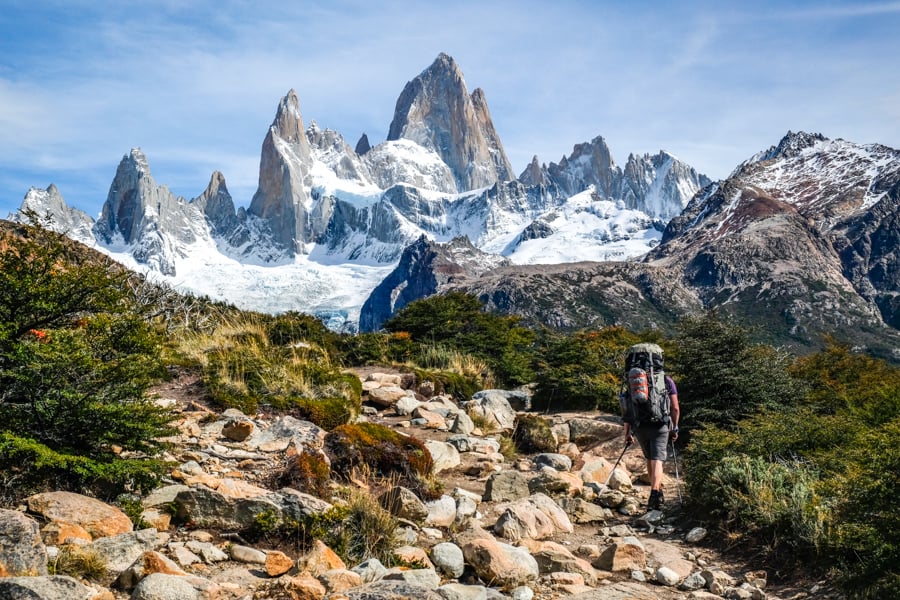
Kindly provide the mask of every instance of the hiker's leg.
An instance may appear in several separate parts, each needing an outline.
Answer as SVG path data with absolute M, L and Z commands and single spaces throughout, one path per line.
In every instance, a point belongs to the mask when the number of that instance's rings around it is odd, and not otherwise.
M 648 460 L 647 463 L 648 476 L 650 480 L 651 490 L 657 490 L 661 489 L 663 477 L 663 462 L 660 460 Z

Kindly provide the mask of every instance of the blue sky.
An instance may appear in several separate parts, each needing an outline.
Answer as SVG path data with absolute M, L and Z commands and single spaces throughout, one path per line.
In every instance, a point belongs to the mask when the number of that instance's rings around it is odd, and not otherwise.
M 577 143 L 604 135 L 617 163 L 624 164 L 629 153 L 654 153 L 663 148 L 715 179 L 725 177 L 743 159 L 778 142 L 788 130 L 812 131 L 861 143 L 879 142 L 900 149 L 900 2 L 832 1 L 685 2 L 539 1 L 389 1 L 275 2 L 246 0 L 77 1 L 4 0 L 0 16 L 0 218 L 18 207 L 29 187 L 56 184 L 69 204 L 98 215 L 119 161 L 134 146 L 144 149 L 155 180 L 188 199 L 201 194 L 213 170 L 222 170 L 237 205 L 247 205 L 257 185 L 260 147 L 280 98 L 292 87 L 298 91 L 304 119 L 341 132 L 352 146 L 364 131 L 374 144 L 384 140 L 402 87 L 444 52 L 456 58 L 470 90 L 484 89 L 496 128 L 517 174 L 536 154 L 542 162 L 557 161 Z

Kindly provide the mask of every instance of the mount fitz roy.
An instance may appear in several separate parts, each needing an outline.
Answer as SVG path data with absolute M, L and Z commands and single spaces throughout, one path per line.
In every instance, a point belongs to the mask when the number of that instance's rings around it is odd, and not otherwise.
M 22 206 L 51 216 L 52 227 L 112 255 L 130 267 L 162 276 L 178 288 L 233 302 L 244 308 L 273 312 L 296 310 L 332 317 L 331 325 L 354 327 L 367 296 L 397 263 L 406 247 L 421 238 L 442 244 L 463 236 L 478 250 L 518 264 L 623 259 L 641 255 L 660 239 L 665 225 L 709 179 L 667 154 L 629 156 L 624 170 L 616 165 L 603 138 L 575 146 L 572 155 L 548 166 L 534 160 L 517 179 L 494 127 L 483 90 L 468 92 L 461 70 L 450 56 L 443 54 L 405 86 L 397 102 L 386 142 L 371 146 L 365 133 L 352 148 L 338 132 L 304 124 L 297 94 L 291 89 L 281 100 L 262 145 L 258 188 L 247 208 L 236 208 L 222 173 L 214 172 L 206 191 L 188 202 L 153 180 L 147 158 L 138 147 L 122 158 L 97 222 L 80 211 L 67 207 L 56 187 L 29 190 Z
M 113 256 L 130 267 L 162 277 L 179 288 L 266 312 L 295 310 L 319 315 L 333 328 L 375 330 L 399 308 L 416 299 L 453 290 L 476 294 L 491 309 L 520 315 L 527 324 L 574 328 L 617 324 L 636 329 L 673 326 L 681 316 L 712 308 L 756 325 L 768 341 L 801 349 L 817 347 L 826 333 L 885 355 L 898 356 L 900 319 L 900 151 L 791 131 L 778 143 L 743 162 L 726 180 L 713 182 L 665 152 L 630 156 L 620 168 L 602 137 L 576 145 L 570 155 L 547 165 L 536 158 L 515 178 L 480 89 L 470 94 L 458 66 L 444 54 L 402 89 L 385 142 L 372 146 L 365 133 L 352 148 L 338 132 L 303 123 L 298 96 L 292 89 L 280 102 L 262 145 L 259 186 L 247 208 L 236 208 L 221 173 L 213 172 L 208 188 L 194 200 L 179 199 L 153 180 L 146 157 L 136 148 L 122 159 L 98 221 L 66 205 L 55 186 L 28 191 L 22 206 L 51 216 L 52 226 Z

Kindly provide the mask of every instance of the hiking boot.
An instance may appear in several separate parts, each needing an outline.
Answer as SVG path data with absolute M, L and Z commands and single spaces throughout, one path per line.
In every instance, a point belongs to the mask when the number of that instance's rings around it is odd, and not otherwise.
M 651 510 L 660 510 L 662 504 L 664 500 L 662 490 L 651 490 L 651 491 L 648 503 L 648 508 Z

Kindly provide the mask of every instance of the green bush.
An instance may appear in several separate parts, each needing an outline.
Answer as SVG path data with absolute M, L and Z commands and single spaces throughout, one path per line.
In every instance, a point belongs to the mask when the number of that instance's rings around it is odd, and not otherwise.
M 452 292 L 445 295 L 434 296 L 410 303 L 384 324 L 386 330 L 395 334 L 408 334 L 414 342 L 421 344 L 440 344 L 485 360 L 498 381 L 498 385 L 518 385 L 530 382 L 534 375 L 531 365 L 533 353 L 534 332 L 519 325 L 519 317 L 498 315 L 485 312 L 477 297 L 457 292 Z
M 422 495 L 432 495 L 435 491 L 429 493 L 430 485 L 428 481 L 433 468 L 433 461 L 429 451 L 419 439 L 401 434 L 385 426 L 369 422 L 361 422 L 337 427 L 326 436 L 325 447 L 331 461 L 333 472 L 348 477 L 355 473 L 364 476 L 372 476 L 384 478 L 399 477 L 404 486 L 417 491 Z
M 581 331 L 570 335 L 560 334 L 547 334 L 540 344 L 537 363 L 538 378 L 532 404 L 535 411 L 600 410 L 616 414 L 620 412 L 618 397 L 622 384 L 624 365 L 624 354 L 628 347 L 642 339 L 620 327 L 610 327 L 597 331 Z
M 829 483 L 829 492 L 833 505 L 833 515 L 828 542 L 828 554 L 840 565 L 841 578 L 845 588 L 852 597 L 867 598 L 891 598 L 900 596 L 900 513 L 896 505 L 900 492 L 900 417 L 880 427 L 866 429 L 856 442 L 847 450 L 844 470 Z
M 129 490 L 140 492 L 148 492 L 156 487 L 168 466 L 162 461 L 145 457 L 137 458 L 122 458 L 110 453 L 91 457 L 78 454 L 59 452 L 35 440 L 17 436 L 10 432 L 1 432 L 0 440 L 0 481 L 5 489 L 6 498 L 3 503 L 11 505 L 31 494 L 52 489 L 87 491 L 99 496 L 110 496 Z
M 789 370 L 793 357 L 787 353 L 763 344 L 750 343 L 750 332 L 739 325 L 720 321 L 715 313 L 708 313 L 700 317 L 683 318 L 672 348 L 667 354 L 667 369 L 676 372 L 681 410 L 680 428 L 692 430 L 704 425 L 732 427 L 740 420 L 763 410 L 802 404 L 806 395 L 804 383 L 790 375 Z
M 529 454 L 533 453 L 556 452 L 557 448 L 556 440 L 551 430 L 549 422 L 540 416 L 529 414 L 522 414 L 517 417 L 512 435 L 512 439 L 518 452 Z
M 295 398 L 291 400 L 290 405 L 299 418 L 309 421 L 327 431 L 348 423 L 359 414 L 361 407 L 359 400 L 354 401 L 341 397 L 312 399 L 306 398 Z
M 119 486 L 159 477 L 151 459 L 142 464 L 123 457 L 138 455 L 153 457 L 163 448 L 159 439 L 170 433 L 171 414 L 145 398 L 149 385 L 166 374 L 160 356 L 162 336 L 152 324 L 146 307 L 139 304 L 130 292 L 129 274 L 114 263 L 57 234 L 22 226 L 5 230 L 0 245 L 0 433 L 4 433 L 4 453 L 35 465 L 35 472 L 22 474 L 20 463 L 0 461 L 0 476 L 10 478 L 23 477 L 35 486 L 39 475 L 53 473 L 61 480 L 57 487 L 79 487 L 93 484 Z M 111 451 L 116 446 L 123 454 Z

